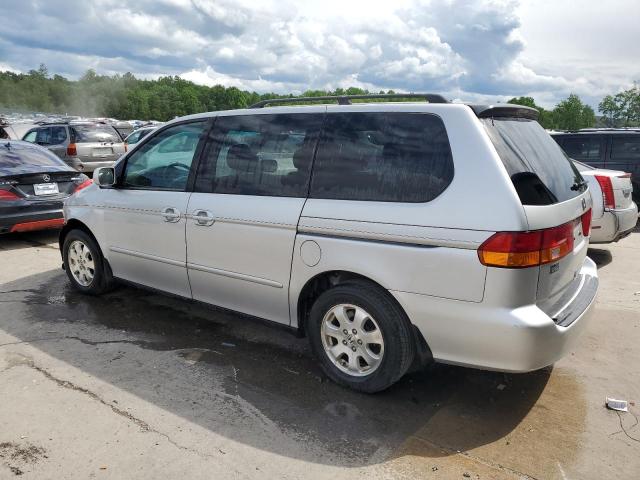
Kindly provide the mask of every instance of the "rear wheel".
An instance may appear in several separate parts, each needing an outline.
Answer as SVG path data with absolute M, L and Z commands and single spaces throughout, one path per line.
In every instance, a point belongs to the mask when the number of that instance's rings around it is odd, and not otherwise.
M 373 284 L 363 281 L 353 281 L 335 287 L 321 294 L 311 309 L 307 330 L 312 348 L 327 376 L 337 383 L 360 391 L 372 393 L 386 389 L 406 373 L 414 358 L 415 350 L 411 324 L 405 314 L 388 292 Z
M 81 230 L 76 229 L 70 231 L 66 236 L 63 245 L 63 259 L 66 273 L 73 287 L 83 293 L 95 295 L 101 294 L 109 290 L 113 285 L 113 280 L 109 272 L 105 268 L 105 263 L 100 250 L 96 243 L 88 234 Z

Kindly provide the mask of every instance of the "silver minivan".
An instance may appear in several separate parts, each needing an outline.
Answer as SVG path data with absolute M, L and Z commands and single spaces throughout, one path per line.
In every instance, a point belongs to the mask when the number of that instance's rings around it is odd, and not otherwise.
M 94 176 L 94 183 L 65 202 L 65 226 L 59 239 L 65 268 L 72 285 L 81 292 L 100 295 L 119 280 L 272 321 L 307 336 L 322 368 L 332 380 L 360 391 L 375 392 L 387 388 L 410 370 L 432 361 L 503 371 L 525 372 L 551 365 L 570 350 L 586 324 L 598 287 L 596 266 L 586 255 L 589 241 L 592 199 L 582 177 L 560 148 L 536 121 L 538 111 L 514 105 L 473 105 L 450 103 L 440 96 L 425 94 L 426 102 L 352 103 L 350 97 L 316 99 L 326 104 L 294 106 L 296 99 L 266 101 L 247 109 L 193 115 L 174 120 L 144 138 L 112 168 L 99 168 Z

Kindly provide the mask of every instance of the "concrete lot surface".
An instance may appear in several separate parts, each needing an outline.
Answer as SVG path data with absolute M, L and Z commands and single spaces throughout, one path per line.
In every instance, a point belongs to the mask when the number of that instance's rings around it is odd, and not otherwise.
M 440 365 L 409 375 L 385 393 L 364 396 L 336 386 L 323 377 L 312 358 L 305 340 L 250 320 L 125 286 L 97 299 L 72 292 L 62 269 L 54 231 L 0 237 L 0 478 L 36 479 L 198 479 L 396 478 L 463 479 L 640 479 L 640 297 L 640 232 L 615 245 L 590 250 L 599 267 L 601 285 L 595 317 L 577 349 L 553 367 L 528 374 L 508 375 Z M 603 407 L 607 395 L 631 401 L 629 413 L 618 414 Z

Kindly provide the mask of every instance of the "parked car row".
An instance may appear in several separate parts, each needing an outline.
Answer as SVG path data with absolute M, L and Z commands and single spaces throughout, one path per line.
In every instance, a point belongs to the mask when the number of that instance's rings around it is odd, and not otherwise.
M 53 123 L 46 123 L 31 129 L 24 135 L 23 140 L 46 147 L 71 167 L 82 172 L 91 172 L 96 168 L 102 166 L 112 166 L 115 162 L 125 151 L 123 139 L 113 126 L 107 124 L 83 122 L 57 122 Z
M 79 117 L 54 118 L 33 118 L 29 121 L 22 118 L 18 121 L 11 122 L 5 118 L 0 118 L 0 139 L 6 139 L 23 140 L 46 147 L 74 169 L 89 174 L 97 167 L 113 165 L 118 158 L 126 151 L 127 145 L 133 145 L 160 124 L 160 122 L 120 121 L 112 119 L 83 119 Z
M 61 228 L 64 223 L 62 208 L 64 200 L 74 193 L 91 185 L 91 179 L 71 168 L 48 150 L 27 142 L 1 140 L 0 145 L 0 233 L 19 232 L 49 228 Z
M 180 118 L 133 137 L 114 167 L 98 159 L 118 142 L 86 141 L 80 163 L 95 175 L 92 183 L 66 165 L 68 178 L 38 178 L 11 172 L 0 189 L 34 204 L 66 195 L 60 242 L 63 265 L 73 288 L 96 296 L 122 281 L 271 321 L 307 337 L 326 375 L 337 383 L 368 393 L 388 388 L 408 371 L 432 361 L 522 373 L 552 364 L 571 349 L 586 326 L 598 287 L 597 269 L 586 253 L 590 242 L 618 241 L 634 227 L 638 217 L 629 173 L 593 168 L 572 160 L 537 122 L 537 110 L 513 105 L 452 104 L 436 94 L 404 95 L 425 98 L 429 103 L 351 103 L 351 97 L 316 98 L 340 105 L 278 106 L 279 100 L 263 101 L 249 109 L 201 114 Z M 78 159 L 78 129 L 103 125 L 58 122 L 34 127 L 34 142 L 42 129 L 56 127 L 60 146 L 76 145 L 76 154 L 64 158 Z M 7 150 L 14 160 L 27 147 L 55 158 L 48 150 L 22 142 L 8 142 Z M 24 217 L 5 231 L 29 228 Z M 287 104 L 308 100 L 287 98 Z

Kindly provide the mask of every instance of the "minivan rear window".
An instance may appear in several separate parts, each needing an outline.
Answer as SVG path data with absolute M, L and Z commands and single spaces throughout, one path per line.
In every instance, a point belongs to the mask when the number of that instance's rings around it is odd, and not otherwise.
M 586 190 L 586 183 L 569 158 L 560 147 L 540 125 L 537 121 L 518 118 L 489 118 L 481 119 L 488 134 L 511 179 L 523 205 L 547 205 L 563 202 L 576 197 Z
M 640 135 L 635 137 L 612 137 L 612 147 L 611 158 L 612 160 L 625 159 L 640 159 Z
M 108 125 L 99 125 L 93 126 L 81 125 L 77 125 L 72 127 L 74 134 L 74 141 L 77 143 L 92 143 L 96 142 L 103 143 L 103 142 L 110 143 L 119 143 L 123 141 L 120 136 L 114 128 Z
M 561 144 L 563 149 L 570 158 L 583 161 L 589 163 L 601 161 L 601 157 L 602 143 L 600 139 L 594 136 L 586 135 L 580 135 L 582 136 L 569 137 L 563 138 Z

